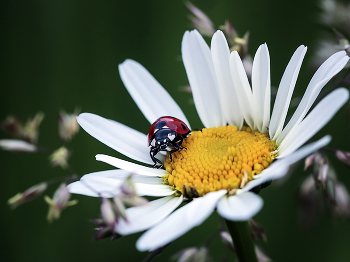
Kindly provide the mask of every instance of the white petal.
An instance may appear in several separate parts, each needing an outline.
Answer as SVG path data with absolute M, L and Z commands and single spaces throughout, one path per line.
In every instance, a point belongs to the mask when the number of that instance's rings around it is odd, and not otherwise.
M 279 164 L 279 161 L 277 161 L 262 172 L 258 175 L 254 176 L 254 180 L 250 181 L 244 188 L 240 189 L 237 191 L 237 195 L 241 194 L 250 190 L 253 188 L 273 179 L 276 179 L 284 176 L 288 172 L 289 168 L 289 164 L 286 164 L 286 162 Z
M 119 168 L 130 172 L 134 174 L 137 174 L 147 176 L 156 176 L 161 177 L 165 175 L 166 171 L 162 169 L 159 169 L 147 167 L 143 166 L 123 160 L 113 157 L 105 155 L 99 154 L 97 155 L 96 156 L 96 160 L 104 162 Z
M 307 156 L 321 148 L 327 145 L 331 140 L 331 136 L 327 135 L 315 142 L 308 144 L 291 154 L 286 157 L 283 158 L 276 163 L 277 165 L 280 161 L 280 164 L 289 165 L 293 164 L 303 158 Z M 277 157 L 280 158 L 280 156 Z
M 206 194 L 204 197 L 197 198 L 190 203 L 173 212 L 169 217 L 153 228 L 149 230 L 140 237 L 136 244 L 137 249 L 141 251 L 153 250 L 169 243 L 187 232 L 194 227 L 200 225 L 213 211 L 218 201 L 228 191 L 222 190 Z
M 109 170 L 103 171 L 90 173 L 85 175 L 81 177 L 80 181 L 74 182 L 68 185 L 70 192 L 73 193 L 96 197 L 102 196 L 103 197 L 112 197 L 116 194 L 120 192 L 120 187 L 126 178 L 132 174 L 128 171 L 122 170 Z
M 152 196 L 156 197 L 163 196 L 167 196 L 171 195 L 175 193 L 175 190 L 172 190 L 170 186 L 164 184 L 158 185 L 149 184 L 139 183 L 135 183 L 135 188 L 138 195 L 143 196 Z
M 304 158 L 312 153 L 325 146 L 329 143 L 331 139 L 330 136 L 326 136 L 321 139 L 313 143 L 311 143 L 303 147 L 291 154 L 286 157 L 277 160 L 269 167 L 263 171 L 258 175 L 254 176 L 254 180 L 250 182 L 243 188 L 238 190 L 236 194 L 240 194 L 248 191 L 255 187 L 273 179 L 277 179 L 283 177 L 288 172 L 289 166 Z
M 288 64 L 282 77 L 279 86 L 273 110 L 270 122 L 269 129 L 269 133 L 272 140 L 275 140 L 282 131 L 285 120 L 288 110 L 291 99 L 297 79 L 303 59 L 307 51 L 307 47 L 300 45 L 294 53 Z
M 256 129 L 263 133 L 266 133 L 269 122 L 270 114 L 270 90 L 271 86 L 270 81 L 270 61 L 269 52 L 266 44 L 262 44 L 264 45 L 260 45 L 256 53 L 253 61 L 252 74 L 253 105 L 255 111 L 254 114 L 255 118 L 254 119 L 255 130 Z
M 141 175 L 137 175 L 133 174 L 132 177 L 133 182 L 139 184 L 157 185 L 165 185 L 163 184 L 164 180 L 162 178 L 158 177 L 145 176 Z
M 121 180 L 117 180 L 109 178 L 101 177 L 100 178 L 95 176 L 96 177 L 90 177 L 89 179 L 85 179 L 83 178 L 79 181 L 74 182 L 68 185 L 68 186 L 70 193 L 78 194 L 95 197 L 105 197 L 109 198 L 114 196 L 115 195 L 120 192 L 120 186 L 122 185 L 123 181 Z
M 315 134 L 326 124 L 330 121 L 335 114 L 345 103 L 349 97 L 349 91 L 344 88 L 338 88 L 325 97 L 293 131 L 284 139 L 278 149 L 280 152 L 280 158 L 293 152 L 312 137 Z
M 227 124 L 234 125 L 241 129 L 243 122 L 243 117 L 240 112 L 240 109 L 237 95 L 234 88 L 231 76 L 229 63 L 230 51 L 225 37 L 222 31 L 217 31 L 213 36 L 211 43 L 211 52 L 218 83 L 219 92 L 223 113 L 225 117 Z
M 86 175 L 81 178 L 81 180 L 70 184 L 68 187 L 71 193 L 81 194 L 84 195 L 98 197 L 100 196 L 105 197 L 113 197 L 115 194 L 120 193 L 120 187 L 127 177 L 131 175 L 134 183 L 137 194 L 141 196 L 145 195 L 150 196 L 167 196 L 172 194 L 175 192 L 168 186 L 163 184 L 163 179 L 156 177 L 149 177 L 134 175 L 133 176 L 131 172 L 123 170 L 110 170 L 104 171 L 91 173 Z
M 182 57 L 192 91 L 195 105 L 200 118 L 203 124 L 206 128 L 222 126 L 224 122 L 218 92 L 217 81 L 209 47 L 207 45 L 204 40 L 198 32 L 195 30 L 190 32 L 185 32 L 182 42 Z
M 245 120 L 250 127 L 254 129 L 253 106 L 253 97 L 251 88 L 242 62 L 237 51 L 232 51 L 230 57 L 230 65 L 231 75 L 235 90 L 237 94 L 241 112 Z
M 109 170 L 94 172 L 82 176 L 83 179 L 88 179 L 91 177 L 99 177 L 112 178 L 117 180 L 124 181 L 125 179 L 126 178 L 131 175 L 131 173 L 127 171 L 120 169 L 112 169 L 114 170 Z M 136 177 L 134 176 L 133 176 L 134 178 Z
M 179 197 L 169 196 L 149 202 L 147 205 L 135 207 L 127 208 L 126 213 L 127 221 L 123 220 L 124 219 L 120 220 L 115 229 L 119 234 L 125 235 L 134 233 L 145 230 L 159 223 L 163 220 L 177 208 L 182 202 L 183 198 L 182 195 Z
M 292 129 L 296 128 L 297 125 L 301 122 L 316 99 L 321 90 L 328 81 L 335 75 L 342 70 L 347 63 L 349 59 L 345 51 L 341 51 L 336 53 L 326 60 L 320 67 L 314 75 L 310 82 L 304 95 L 292 117 L 277 139 L 277 143 L 281 143 L 284 138 L 288 136 Z
M 155 184 L 159 185 L 163 184 L 163 179 L 159 177 L 154 177 L 139 175 L 132 174 L 131 172 L 125 170 L 119 169 L 115 169 L 113 170 L 109 170 L 90 173 L 83 176 L 82 178 L 87 180 L 91 178 L 92 177 L 101 177 L 110 178 L 118 180 L 123 181 L 129 176 L 132 175 L 132 178 L 133 182 L 138 183 L 151 184 Z
M 135 61 L 128 59 L 119 65 L 119 70 L 122 81 L 135 102 L 138 106 L 144 115 L 151 124 L 157 119 L 162 116 L 170 116 L 175 117 L 185 122 L 190 127 L 186 117 L 180 108 L 168 93 L 146 69 L 142 65 Z
M 245 192 L 245 193 L 228 197 L 224 195 L 220 200 L 218 204 L 217 210 L 220 215 L 224 218 L 233 221 L 245 221 L 252 218 L 254 216 L 260 211 L 263 205 L 263 201 L 261 197 L 251 192 Z
M 135 160 L 145 163 L 149 164 L 153 164 L 153 163 L 149 155 L 149 149 L 147 146 L 147 136 L 138 131 L 117 122 L 106 119 L 97 115 L 92 114 L 88 113 L 82 113 L 76 118 L 81 127 L 89 134 L 108 146 L 121 153 Z

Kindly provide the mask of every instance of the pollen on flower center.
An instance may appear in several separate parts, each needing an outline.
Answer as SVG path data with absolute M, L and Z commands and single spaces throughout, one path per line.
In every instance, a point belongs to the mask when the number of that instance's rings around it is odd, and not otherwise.
M 266 168 L 272 163 L 274 156 L 272 153 L 276 147 L 274 141 L 270 141 L 268 135 L 252 130 L 248 127 L 243 127 L 242 131 L 238 131 L 237 126 L 223 126 L 223 127 L 204 129 L 200 131 L 192 131 L 191 135 L 183 141 L 182 147 L 187 148 L 171 154 L 173 160 L 170 161 L 169 153 L 164 163 L 164 166 L 168 174 L 163 177 L 165 183 L 173 187 L 184 195 L 191 198 L 205 195 L 207 193 L 224 189 L 230 190 L 241 188 L 250 181 L 252 180 L 254 175 L 259 173 Z

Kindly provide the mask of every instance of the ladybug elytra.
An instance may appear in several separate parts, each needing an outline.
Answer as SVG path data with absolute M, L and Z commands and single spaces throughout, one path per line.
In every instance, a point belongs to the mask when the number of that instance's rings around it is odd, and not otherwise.
M 169 116 L 164 116 L 157 119 L 151 126 L 149 130 L 148 137 L 148 146 L 150 146 L 150 156 L 153 162 L 155 167 L 159 164 L 159 168 L 163 166 L 163 163 L 159 159 L 155 157 L 160 151 L 168 151 L 171 159 L 171 154 L 179 150 L 184 150 L 181 146 L 183 139 L 190 135 L 191 131 L 186 124 L 182 121 L 176 118 Z

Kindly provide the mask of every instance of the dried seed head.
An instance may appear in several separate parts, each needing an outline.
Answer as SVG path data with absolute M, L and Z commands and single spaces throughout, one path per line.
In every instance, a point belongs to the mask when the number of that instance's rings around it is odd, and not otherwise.
M 79 114 L 77 109 L 75 113 L 71 114 L 66 113 L 64 110 L 61 110 L 59 114 L 58 126 L 59 130 L 59 135 L 62 140 L 66 142 L 70 140 L 79 130 L 79 126 L 76 120 L 76 116 Z
M 32 144 L 22 140 L 10 139 L 4 139 L 0 140 L 0 148 L 4 150 L 15 152 L 35 152 L 37 151 L 37 147 L 36 146 Z
M 36 143 L 38 139 L 39 133 L 39 127 L 44 118 L 44 113 L 40 112 L 33 117 L 33 118 L 28 120 L 26 124 L 24 125 L 22 133 L 22 137 L 26 140 L 30 142 Z
M 335 154 L 337 158 L 343 162 L 345 164 L 350 167 L 350 152 L 343 151 L 337 150 L 336 150 L 336 154 Z
M 315 158 L 315 154 L 313 154 L 309 155 L 309 156 L 305 158 L 304 170 L 305 170 L 312 165 L 313 165 Z
M 16 117 L 12 116 L 9 116 L 2 122 L 1 126 L 3 130 L 12 136 L 17 138 L 21 138 L 22 136 L 22 126 L 20 122 Z
M 62 211 L 66 208 L 70 206 L 76 205 L 78 202 L 77 200 L 73 200 L 69 201 L 70 197 L 70 193 L 68 188 L 67 187 L 63 182 L 55 192 L 52 199 L 50 197 L 46 196 L 44 197 L 45 201 L 49 204 L 49 209 L 47 217 L 48 221 L 51 222 L 56 219 L 56 220 L 60 218 L 60 215 Z
M 19 193 L 14 196 L 8 200 L 8 203 L 13 209 L 30 201 L 36 198 L 42 194 L 47 188 L 47 183 L 45 182 L 38 184 L 31 187 L 22 193 Z
M 256 240 L 258 240 L 258 239 L 266 241 L 267 240 L 265 230 L 261 224 L 260 224 L 256 221 L 252 219 L 251 219 L 247 222 L 249 222 L 249 226 L 251 230 L 252 238 Z
M 215 29 L 213 23 L 205 13 L 188 1 L 188 2 L 185 3 L 188 8 L 191 12 L 193 14 L 189 18 L 192 23 L 193 28 L 197 29 L 203 36 L 212 37 L 215 32 Z
M 101 209 L 101 213 L 103 221 L 107 224 L 106 225 L 113 229 L 117 223 L 118 216 L 117 214 L 114 206 L 109 199 L 105 198 L 102 199 Z
M 70 153 L 66 147 L 60 147 L 49 156 L 50 161 L 53 166 L 58 166 L 64 169 L 68 167 L 68 159 L 70 155 Z
M 348 191 L 342 183 L 338 182 L 335 187 L 335 205 L 334 210 L 336 215 L 343 216 L 350 218 L 350 199 Z
M 211 261 L 210 257 L 209 257 L 207 248 L 203 247 L 198 248 L 194 247 L 190 248 L 189 248 L 182 250 L 173 256 L 172 259 L 177 261 L 178 262 L 207 262 Z

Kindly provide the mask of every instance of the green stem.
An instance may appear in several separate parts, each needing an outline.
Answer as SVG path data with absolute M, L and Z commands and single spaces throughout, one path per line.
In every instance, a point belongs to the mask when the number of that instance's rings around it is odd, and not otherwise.
M 249 221 L 237 222 L 233 221 L 225 220 L 233 241 L 235 250 L 238 258 L 239 262 L 258 262 L 257 255 L 256 257 L 255 247 L 251 234 L 250 228 L 248 222 Z

